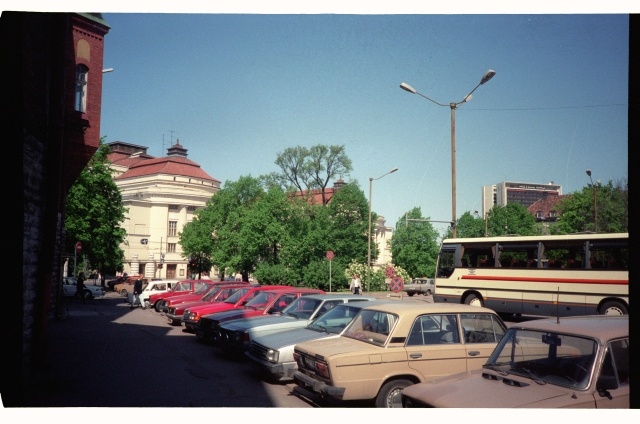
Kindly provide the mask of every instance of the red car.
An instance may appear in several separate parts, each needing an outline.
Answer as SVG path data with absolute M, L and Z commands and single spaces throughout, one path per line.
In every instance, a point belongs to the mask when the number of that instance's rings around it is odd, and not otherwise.
M 319 289 L 305 288 L 297 288 L 289 287 L 289 289 L 281 289 L 264 291 L 257 295 L 243 307 L 226 311 L 213 313 L 206 316 L 206 320 L 200 320 L 192 327 L 199 341 L 211 342 L 213 339 L 213 335 L 220 323 L 236 319 L 240 319 L 279 313 L 292 302 L 299 297 L 314 294 L 326 294 L 323 290 Z M 207 322 L 206 332 L 203 327 L 203 321 Z
M 167 298 L 179 295 L 190 293 L 200 288 L 204 285 L 213 282 L 210 280 L 184 280 L 174 285 L 172 289 L 166 292 L 154 294 L 149 297 L 149 302 L 150 306 L 153 306 L 156 311 L 160 312 L 159 305 L 160 307 L 160 302 Z
M 185 325 L 186 329 L 190 331 L 194 331 L 194 327 L 201 316 L 224 311 L 240 308 L 244 306 L 262 291 L 272 291 L 280 289 L 291 290 L 292 286 L 280 285 L 267 285 L 263 286 L 253 286 L 243 287 L 226 300 L 222 302 L 218 302 L 194 305 L 184 310 L 182 321 Z
M 198 289 L 192 292 L 181 294 L 163 299 L 156 309 L 160 312 L 169 312 L 169 307 L 177 305 L 184 302 L 189 302 L 201 300 L 201 299 L 218 286 L 223 284 L 220 282 L 216 282 L 210 281 Z M 237 285 L 250 285 L 246 282 L 238 282 Z
M 171 324 L 172 325 L 180 325 L 182 320 L 184 309 L 191 306 L 224 301 L 242 287 L 251 286 L 246 282 L 227 282 L 227 284 L 213 285 L 211 289 L 203 296 L 191 300 L 174 302 L 174 301 L 183 298 L 183 296 L 177 296 L 164 301 L 168 302 L 166 316 Z

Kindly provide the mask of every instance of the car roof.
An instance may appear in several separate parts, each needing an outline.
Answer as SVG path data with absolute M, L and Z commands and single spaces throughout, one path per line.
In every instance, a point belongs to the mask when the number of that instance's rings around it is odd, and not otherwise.
M 587 316 L 578 316 L 554 318 L 544 318 L 513 324 L 510 328 L 527 329 L 532 329 L 544 331 L 566 333 L 588 337 L 596 337 L 601 340 L 607 340 L 625 337 L 629 337 L 629 315 L 616 316 L 606 315 L 589 315 Z
M 323 294 L 315 294 L 304 296 L 305 299 L 331 300 L 334 299 L 348 299 L 367 300 L 369 301 L 377 299 L 374 297 L 359 295 L 352 294 L 328 293 Z
M 489 313 L 498 316 L 493 310 L 484 307 L 474 306 L 463 304 L 435 303 L 396 300 L 392 302 L 384 302 L 380 304 L 367 304 L 366 309 L 374 309 L 385 312 L 397 314 L 401 313 L 414 313 L 418 314 L 423 313 Z

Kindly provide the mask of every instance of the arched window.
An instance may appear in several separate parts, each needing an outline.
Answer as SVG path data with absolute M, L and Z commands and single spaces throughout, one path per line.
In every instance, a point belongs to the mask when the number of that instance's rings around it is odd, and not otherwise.
M 88 76 L 88 67 L 82 64 L 78 64 L 76 68 L 76 78 L 75 101 L 75 110 L 79 112 L 86 113 L 87 84 Z

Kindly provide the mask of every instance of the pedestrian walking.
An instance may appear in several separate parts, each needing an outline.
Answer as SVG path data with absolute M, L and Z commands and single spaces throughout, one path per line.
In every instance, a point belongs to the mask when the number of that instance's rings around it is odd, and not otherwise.
M 360 293 L 361 283 L 358 274 L 354 274 L 350 284 L 350 289 L 354 294 L 359 295 Z
M 140 293 L 141 295 L 143 289 L 142 284 L 142 279 L 138 279 L 134 281 L 133 295 L 131 303 L 131 309 L 135 308 L 136 302 L 141 305 L 140 300 Z

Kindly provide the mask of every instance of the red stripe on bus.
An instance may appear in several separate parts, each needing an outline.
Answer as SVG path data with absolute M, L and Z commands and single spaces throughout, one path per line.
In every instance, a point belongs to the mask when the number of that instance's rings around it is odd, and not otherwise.
M 464 275 L 460 279 L 475 280 L 506 281 L 519 281 L 547 283 L 557 283 L 580 284 L 601 284 L 624 285 L 628 285 L 628 280 L 607 280 L 585 279 L 564 279 L 542 278 L 518 277 L 481 276 Z

